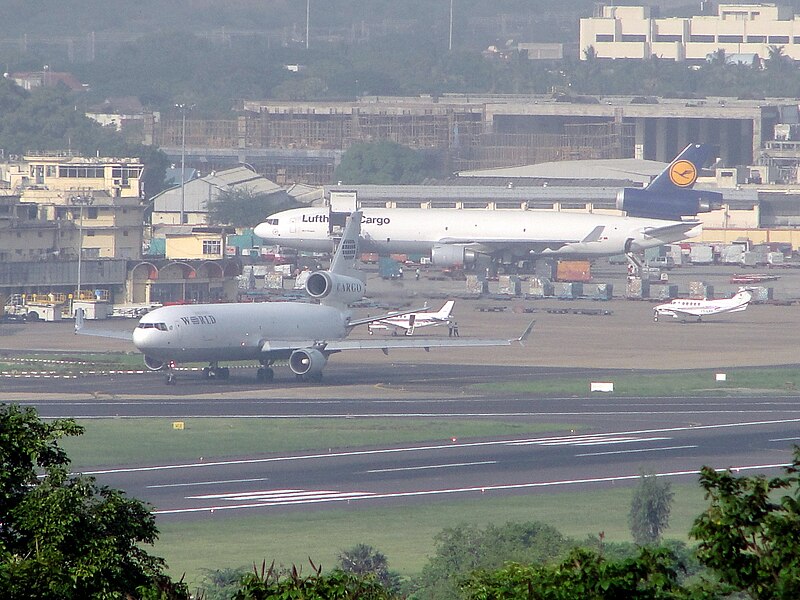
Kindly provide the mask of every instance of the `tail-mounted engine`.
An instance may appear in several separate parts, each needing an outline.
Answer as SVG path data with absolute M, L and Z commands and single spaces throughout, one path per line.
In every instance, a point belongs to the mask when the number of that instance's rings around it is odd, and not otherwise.
M 290 356 L 289 363 L 290 368 L 296 375 L 312 377 L 317 377 L 321 375 L 323 369 L 327 362 L 326 356 L 318 350 L 313 348 L 295 350 Z
M 701 213 L 707 213 L 721 205 L 724 197 L 721 193 L 703 190 L 681 190 L 668 194 L 633 188 L 624 188 L 617 193 L 616 206 L 618 210 L 626 211 L 627 216 L 673 220 L 681 220 L 681 216 L 695 216 Z
M 310 275 L 306 282 L 306 291 L 312 298 L 337 302 L 346 305 L 361 300 L 365 292 L 365 284 L 359 279 L 324 271 L 318 271 Z
M 460 267 L 474 264 L 476 260 L 476 253 L 464 245 L 454 244 L 434 244 L 431 253 L 431 260 L 434 265 L 444 267 Z

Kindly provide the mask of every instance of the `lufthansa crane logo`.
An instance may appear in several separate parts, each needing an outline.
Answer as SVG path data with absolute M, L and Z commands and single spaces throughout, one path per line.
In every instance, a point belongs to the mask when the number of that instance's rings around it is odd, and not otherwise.
M 687 160 L 678 160 L 670 167 L 669 176 L 673 184 L 679 187 L 688 187 L 694 184 L 697 178 L 697 171 L 695 165 L 691 162 Z

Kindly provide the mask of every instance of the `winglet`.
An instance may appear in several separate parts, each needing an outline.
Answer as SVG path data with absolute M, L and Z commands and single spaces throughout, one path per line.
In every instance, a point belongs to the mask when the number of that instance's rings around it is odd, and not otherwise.
M 84 326 L 85 322 L 84 308 L 78 308 L 75 312 L 75 332 L 77 335 Z
M 535 319 L 530 321 L 526 328 L 523 332 L 518 338 L 510 340 L 512 342 L 518 342 L 521 346 L 525 346 L 525 343 L 530 335 L 534 326 L 536 321 Z

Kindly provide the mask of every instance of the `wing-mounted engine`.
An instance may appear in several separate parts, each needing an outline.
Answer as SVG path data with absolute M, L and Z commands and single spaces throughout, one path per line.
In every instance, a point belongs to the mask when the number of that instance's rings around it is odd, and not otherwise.
M 157 359 L 147 355 L 144 355 L 144 363 L 146 367 L 150 370 L 155 371 L 162 370 L 165 365 L 164 361 Z
M 457 267 L 471 265 L 475 263 L 476 259 L 476 253 L 465 245 L 455 244 L 434 244 L 431 253 L 431 260 L 434 265 L 445 267 Z
M 360 279 L 325 271 L 318 271 L 310 275 L 306 282 L 306 291 L 313 298 L 325 302 L 346 305 L 359 301 L 363 298 L 365 291 L 365 285 Z
M 680 220 L 682 216 L 695 216 L 701 213 L 708 213 L 722 204 L 723 197 L 721 193 L 704 190 L 677 190 L 669 194 L 654 192 L 646 189 L 624 188 L 617 193 L 616 206 L 618 210 L 625 211 L 628 216 L 672 220 Z
M 297 349 L 290 355 L 289 362 L 290 369 L 297 375 L 312 378 L 319 378 L 327 362 L 327 357 L 320 351 L 314 348 Z

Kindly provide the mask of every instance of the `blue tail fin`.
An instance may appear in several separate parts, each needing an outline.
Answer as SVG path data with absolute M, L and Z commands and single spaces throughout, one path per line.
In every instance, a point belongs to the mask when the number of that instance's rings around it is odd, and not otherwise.
M 705 144 L 689 144 L 670 164 L 666 169 L 653 179 L 645 189 L 654 192 L 664 192 L 691 189 L 696 181 L 700 170 L 711 155 L 712 146 Z
M 633 188 L 625 188 L 617 194 L 617 208 L 626 212 L 627 216 L 672 220 L 680 220 L 684 216 L 696 216 L 700 213 L 710 212 L 714 208 L 722 203 L 722 194 L 710 191 L 692 189 L 702 167 L 712 154 L 712 146 L 705 144 L 689 144 L 672 162 L 643 189 Z

